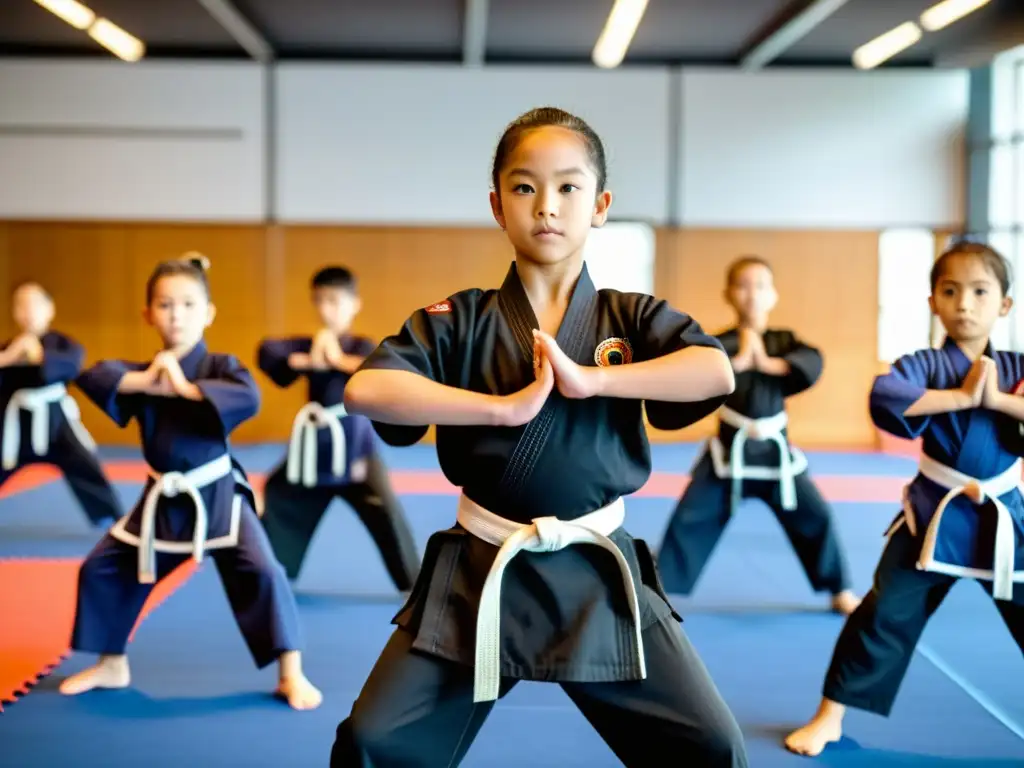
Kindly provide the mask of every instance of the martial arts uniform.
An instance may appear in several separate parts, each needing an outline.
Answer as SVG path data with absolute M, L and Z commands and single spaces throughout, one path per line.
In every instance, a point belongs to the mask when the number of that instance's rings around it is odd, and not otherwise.
M 958 578 L 974 578 L 989 592 L 1014 638 L 1024 650 L 1024 522 L 1024 499 L 1021 484 L 1024 425 L 1008 416 L 982 408 L 915 417 L 902 414 L 928 390 L 946 390 L 960 387 L 972 364 L 955 342 L 948 339 L 940 349 L 926 349 L 898 359 L 888 374 L 876 378 L 870 397 L 870 412 L 875 425 L 899 437 L 924 440 L 918 473 L 905 489 L 903 506 L 887 533 L 890 538 L 876 570 L 873 589 L 847 621 L 838 640 L 824 686 L 824 696 L 838 703 L 888 716 L 917 643 L 929 619 Z M 1024 355 L 992 350 L 991 346 L 984 352 L 997 363 L 1000 391 L 1011 392 L 1024 380 Z M 978 506 L 963 494 L 964 486 L 974 479 L 980 484 L 986 499 Z
M 0 448 L 0 487 L 21 467 L 42 463 L 54 465 L 62 472 L 73 494 L 94 526 L 111 524 L 124 513 L 116 492 L 107 479 L 95 454 L 95 443 L 81 421 L 77 403 L 66 389 L 80 372 L 85 353 L 83 347 L 67 336 L 51 331 L 40 338 L 44 359 L 38 364 L 19 364 L 0 369 L 0 406 L 2 413 Z
M 332 756 L 333 767 L 456 766 L 461 762 L 494 703 L 521 679 L 558 682 L 626 766 L 651 766 L 671 762 L 708 767 L 747 765 L 742 737 L 732 716 L 683 631 L 661 587 L 649 548 L 623 530 L 624 498 L 644 485 L 652 468 L 640 401 L 610 398 L 566 399 L 555 390 L 532 422 L 520 427 L 438 426 L 437 450 L 444 475 L 462 490 L 455 527 L 432 535 L 414 591 L 394 620 L 396 628 L 345 722 L 339 726 Z M 413 314 L 398 334 L 385 340 L 362 367 L 414 372 L 445 385 L 499 396 L 514 393 L 534 380 L 532 329 L 539 327 L 514 263 L 500 290 L 467 290 Z M 650 296 L 596 290 L 584 266 L 555 340 L 568 357 L 582 365 L 614 365 L 655 358 L 691 346 L 722 348 L 691 319 Z M 662 429 L 680 429 L 711 413 L 723 400 L 693 403 L 646 403 L 650 421 Z M 374 424 L 390 445 L 409 445 L 422 438 L 427 428 Z
M 201 389 L 205 400 L 118 393 L 119 382 L 127 372 L 145 370 L 149 364 L 105 360 L 82 374 L 78 386 L 122 428 L 134 417 L 140 428 L 143 454 L 151 472 L 137 506 L 116 523 L 81 564 L 72 650 L 102 654 L 122 654 L 148 594 L 157 582 L 190 557 L 199 562 L 207 552 L 215 562 L 237 622 L 258 667 L 270 665 L 282 652 L 301 649 L 297 610 L 285 572 L 276 559 L 254 509 L 254 499 L 244 471 L 229 450 L 229 435 L 237 426 L 257 414 L 260 400 L 258 389 L 250 374 L 234 356 L 208 353 L 202 341 L 180 361 L 182 372 Z
M 291 579 L 296 578 L 320 520 L 335 497 L 345 500 L 355 511 L 377 545 L 385 565 L 398 591 L 410 591 L 419 570 L 419 554 L 401 505 L 391 488 L 388 472 L 376 449 L 376 440 L 371 422 L 364 417 L 346 415 L 342 394 L 351 375 L 338 370 L 295 371 L 287 361 L 292 353 L 309 353 L 313 341 L 308 337 L 264 341 L 259 348 L 258 361 L 260 369 L 279 387 L 288 387 L 302 375 L 307 379 L 308 401 L 294 418 L 286 460 L 271 473 L 265 485 L 263 522 L 275 553 Z M 365 358 L 376 346 L 367 338 L 346 336 L 338 341 L 344 353 Z
M 669 523 L 658 556 L 659 570 L 668 593 L 690 594 L 734 512 L 744 498 L 759 498 L 773 510 L 795 551 L 814 590 L 837 594 L 851 587 L 847 564 L 841 550 L 832 513 L 808 474 L 806 455 L 789 443 L 785 399 L 811 388 L 822 374 L 821 352 L 801 341 L 789 330 L 767 330 L 762 339 L 767 356 L 784 359 L 791 368 L 786 376 L 773 376 L 754 370 L 736 373 L 736 387 L 720 411 L 719 433 L 708 441 L 691 471 L 691 479 Z M 739 333 L 734 328 L 717 337 L 731 358 L 739 352 Z M 749 435 L 754 426 L 762 433 L 759 440 Z

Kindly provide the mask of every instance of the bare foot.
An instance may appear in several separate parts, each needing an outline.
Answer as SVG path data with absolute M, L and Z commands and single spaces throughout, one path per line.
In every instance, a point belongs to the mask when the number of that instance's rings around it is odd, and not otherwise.
M 96 664 L 64 680 L 59 687 L 60 692 L 65 695 L 76 695 L 95 689 L 118 689 L 127 687 L 130 683 L 130 671 L 126 655 L 101 656 Z
M 297 676 L 281 679 L 276 690 L 277 695 L 283 697 L 294 710 L 309 710 L 316 709 L 322 703 L 322 693 L 301 673 Z
M 849 589 L 837 594 L 832 597 L 832 608 L 835 612 L 845 616 L 851 615 L 859 605 L 862 600 L 853 593 Z
M 794 753 L 811 757 L 819 755 L 829 743 L 840 741 L 842 734 L 842 722 L 845 712 L 845 706 L 827 699 L 823 699 L 818 711 L 813 719 L 806 725 L 788 735 L 785 741 L 786 748 Z

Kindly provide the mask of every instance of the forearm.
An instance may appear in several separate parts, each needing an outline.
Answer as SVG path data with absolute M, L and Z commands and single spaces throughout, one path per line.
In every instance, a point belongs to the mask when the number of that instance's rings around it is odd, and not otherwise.
M 735 385 L 733 370 L 729 358 L 718 349 L 709 347 L 690 347 L 652 360 L 626 365 L 585 369 L 596 379 L 595 394 L 599 396 L 672 402 L 690 402 L 701 401 L 731 393 Z
M 973 408 L 974 404 L 966 393 L 958 389 L 951 390 L 926 390 L 925 394 L 912 404 L 903 412 L 903 416 L 910 417 L 922 416 L 959 411 Z
M 149 378 L 141 371 L 130 371 L 125 373 L 120 379 L 117 386 L 117 392 L 124 394 L 136 394 L 145 392 L 150 386 Z
M 182 398 L 198 402 L 205 399 L 205 395 L 199 386 L 194 383 L 187 381 L 176 387 L 176 393 Z
M 460 389 L 437 383 L 421 375 L 407 371 L 374 369 L 358 371 L 347 384 L 344 397 L 346 409 L 350 413 L 363 415 L 373 420 L 396 425 L 411 426 L 432 425 L 496 425 L 500 423 L 500 397 Z
M 1024 422 L 1024 398 L 1016 395 L 1000 392 L 993 398 L 993 402 L 989 406 L 990 410 L 1000 412 L 1017 421 Z

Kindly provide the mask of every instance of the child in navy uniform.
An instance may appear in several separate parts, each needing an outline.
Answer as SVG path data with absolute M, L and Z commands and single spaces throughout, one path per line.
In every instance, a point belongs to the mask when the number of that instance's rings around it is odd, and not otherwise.
M 840 738 L 847 706 L 888 717 L 924 627 L 959 578 L 975 579 L 990 595 L 1016 643 L 1024 650 L 1024 500 L 1021 489 L 1024 439 L 1024 354 L 994 349 L 990 339 L 994 324 L 1011 309 L 1009 264 L 997 251 L 981 243 L 957 242 L 939 257 L 932 268 L 930 307 L 948 334 L 940 349 L 925 348 L 897 359 L 889 372 L 876 378 L 868 400 L 874 424 L 899 438 L 923 440 L 918 472 L 905 490 L 904 503 L 887 532 L 888 542 L 876 570 L 872 590 L 847 620 L 835 646 L 818 710 L 809 723 L 787 736 L 786 747 L 796 753 L 814 757 Z
M 72 492 L 94 526 L 107 527 L 123 514 L 119 498 L 104 474 L 91 437 L 81 422 L 77 404 L 66 388 L 79 375 L 85 356 L 84 348 L 71 338 L 50 329 L 55 312 L 54 301 L 38 283 L 28 282 L 17 287 L 12 296 L 13 317 L 21 332 L 0 351 L 0 433 L 0 487 L 22 467 L 40 463 L 52 464 L 62 472 Z
M 737 315 L 737 326 L 716 336 L 731 358 L 737 386 L 720 410 L 720 432 L 708 442 L 691 473 L 691 479 L 669 523 L 659 554 L 659 570 L 668 593 L 690 594 L 734 512 L 743 498 L 758 498 L 772 509 L 796 552 L 813 589 L 830 594 L 833 611 L 849 616 L 860 602 L 850 587 L 850 576 L 831 509 L 810 478 L 806 456 L 788 440 L 786 400 L 814 386 L 824 367 L 821 353 L 786 328 L 768 328 L 768 317 L 778 298 L 770 265 L 759 257 L 745 256 L 733 263 L 727 271 L 726 298 Z
M 265 485 L 263 523 L 275 553 L 291 579 L 297 578 L 317 526 L 333 499 L 342 498 L 352 507 L 373 538 L 397 590 L 410 590 L 420 568 L 417 549 L 400 503 L 390 485 L 387 469 L 378 453 L 372 423 L 363 416 L 347 414 L 342 400 L 346 383 L 376 345 L 370 339 L 350 334 L 352 323 L 361 306 L 356 278 L 345 267 L 331 266 L 319 270 L 312 279 L 312 296 L 322 327 L 316 335 L 264 340 L 258 349 L 259 368 L 279 387 L 287 387 L 300 378 L 306 378 L 308 401 L 294 418 L 287 457 L 270 475 Z
M 131 682 L 125 647 L 140 612 L 155 584 L 190 556 L 199 562 L 208 551 L 216 565 L 235 617 L 258 668 L 279 663 L 278 693 L 295 709 L 313 709 L 321 703 L 321 694 L 302 674 L 297 608 L 283 569 L 275 559 L 254 508 L 253 495 L 242 467 L 232 455 L 228 438 L 235 428 L 258 413 L 260 393 L 248 370 L 233 356 L 208 352 L 202 335 L 215 317 L 203 261 L 181 260 L 158 264 L 147 283 L 145 316 L 162 337 L 164 348 L 151 362 L 102 361 L 81 375 L 79 383 L 84 392 L 122 428 L 134 418 L 141 433 L 143 455 L 151 471 L 142 496 L 132 512 L 118 521 L 87 557 L 80 570 L 72 650 L 100 654 L 98 663 L 65 680 L 60 687 L 64 694 L 78 694 L 96 688 L 124 688 Z

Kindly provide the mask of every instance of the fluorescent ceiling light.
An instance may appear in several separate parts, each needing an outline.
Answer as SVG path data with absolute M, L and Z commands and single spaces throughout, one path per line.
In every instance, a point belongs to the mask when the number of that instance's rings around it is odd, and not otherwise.
M 95 12 L 75 0 L 34 0 L 37 4 L 54 14 L 70 25 L 81 30 L 88 29 L 95 19 Z
M 649 0 L 616 0 L 604 28 L 595 45 L 592 57 L 594 64 L 603 68 L 615 68 L 622 62 L 647 6 Z
M 116 56 L 124 61 L 135 62 L 142 58 L 145 52 L 145 46 L 141 41 L 105 18 L 100 18 L 90 27 L 88 32 L 89 36 Z
M 921 26 L 926 30 L 933 32 L 944 28 L 989 3 L 992 0 L 943 0 L 922 13 L 920 19 Z
M 867 70 L 875 67 L 918 42 L 922 36 L 922 31 L 914 22 L 908 21 L 861 46 L 853 52 L 853 63 L 856 68 Z

